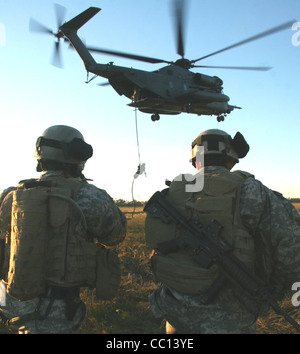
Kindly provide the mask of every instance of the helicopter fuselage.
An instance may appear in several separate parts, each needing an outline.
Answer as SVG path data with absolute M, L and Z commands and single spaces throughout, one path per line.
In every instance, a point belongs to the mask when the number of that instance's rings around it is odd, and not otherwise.
M 152 120 L 159 120 L 159 114 L 178 114 L 183 112 L 201 115 L 216 115 L 219 120 L 224 120 L 224 115 L 228 114 L 235 108 L 240 108 L 228 104 L 229 97 L 223 94 L 222 80 L 215 76 L 210 76 L 198 73 L 194 73 L 188 70 L 184 58 L 178 61 L 155 71 L 147 71 L 131 68 L 116 66 L 111 62 L 107 64 L 101 64 L 96 62 L 87 48 L 77 34 L 77 30 L 100 10 L 96 8 L 90 8 L 61 26 L 57 36 L 58 38 L 67 37 L 70 42 L 81 58 L 87 71 L 101 77 L 107 78 L 110 84 L 119 95 L 124 95 L 133 101 L 128 105 L 137 108 L 143 112 L 152 114 Z
M 229 97 L 223 94 L 222 80 L 215 76 L 210 76 L 198 73 L 194 73 L 185 68 L 174 65 L 169 65 L 155 71 L 150 72 L 131 68 L 116 66 L 112 63 L 106 64 L 97 64 L 87 67 L 88 71 L 100 76 L 108 79 L 110 84 L 119 95 L 124 95 L 132 100 L 129 106 L 137 107 L 141 112 L 156 114 L 178 114 L 182 112 L 211 115 L 218 115 L 231 112 L 233 106 L 228 105 Z
M 159 113 L 168 114 L 178 114 L 182 112 L 192 113 L 200 115 L 216 115 L 218 121 L 225 120 L 223 116 L 240 107 L 229 105 L 229 97 L 223 93 L 222 80 L 215 76 L 210 76 L 198 73 L 193 73 L 188 69 L 197 68 L 211 68 L 244 70 L 267 71 L 272 67 L 223 66 L 194 65 L 199 61 L 212 56 L 284 30 L 294 24 L 294 20 L 287 22 L 196 59 L 190 60 L 185 58 L 183 34 L 183 22 L 184 0 L 177 0 L 174 4 L 177 38 L 177 53 L 182 57 L 174 62 L 156 58 L 98 48 L 88 48 L 77 35 L 77 31 L 102 9 L 95 7 L 90 7 L 69 21 L 62 24 L 63 20 L 59 9 L 60 5 L 56 5 L 57 13 L 58 33 L 54 32 L 50 29 L 34 20 L 30 21 L 30 28 L 35 31 L 54 35 L 58 41 L 56 42 L 53 60 L 53 65 L 58 66 L 59 48 L 60 38 L 70 42 L 81 58 L 87 71 L 107 79 L 116 92 L 131 99 L 129 106 L 133 106 L 143 112 L 152 114 L 152 120 L 159 120 Z M 145 71 L 132 68 L 115 66 L 112 62 L 105 64 L 97 63 L 91 55 L 91 51 L 155 64 L 164 63 L 169 65 L 155 71 Z

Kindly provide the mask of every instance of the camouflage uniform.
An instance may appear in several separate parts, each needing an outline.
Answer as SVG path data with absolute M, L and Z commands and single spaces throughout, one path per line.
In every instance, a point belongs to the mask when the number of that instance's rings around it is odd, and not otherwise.
M 85 216 L 88 229 L 88 234 L 92 242 L 95 237 L 99 242 L 109 246 L 115 245 L 121 242 L 125 238 L 127 221 L 125 215 L 121 212 L 107 192 L 98 188 L 91 184 L 83 183 L 78 192 L 75 200 Z M 27 321 L 19 327 L 19 333 L 76 333 L 84 320 L 86 311 L 85 305 L 81 302 L 77 309 L 72 321 L 67 320 L 65 314 L 66 307 L 64 299 L 55 299 L 46 318 L 41 320 L 36 319 Z M 39 307 L 39 312 L 42 316 L 46 312 L 50 302 L 50 298 L 47 293 L 47 296 L 26 301 L 19 301 L 6 294 L 6 306 L 1 306 L 2 314 L 8 319 L 32 313 Z M 41 176 L 40 180 L 45 180 L 49 177 L 58 176 L 62 176 L 61 172 L 53 171 L 47 171 Z M 4 190 L 0 197 L 1 204 L 5 197 L 13 188 L 9 188 Z M 79 234 L 83 232 L 82 224 L 79 219 L 75 232 Z
M 259 250 L 257 269 L 257 273 L 267 279 L 272 287 L 277 290 L 291 290 L 291 284 L 300 280 L 300 217 L 296 209 L 286 200 L 266 187 L 259 181 L 251 177 L 245 180 L 242 187 L 240 201 L 240 211 L 242 223 L 256 240 Z M 154 291 L 149 297 L 153 314 L 158 318 L 164 318 L 175 328 L 177 333 L 256 333 L 256 317 L 246 309 L 238 299 L 230 286 L 225 285 L 214 301 L 208 305 L 202 305 L 200 296 L 185 295 L 168 287 L 164 284 Z M 224 167 L 209 166 L 204 168 L 205 173 L 211 173 L 224 170 Z

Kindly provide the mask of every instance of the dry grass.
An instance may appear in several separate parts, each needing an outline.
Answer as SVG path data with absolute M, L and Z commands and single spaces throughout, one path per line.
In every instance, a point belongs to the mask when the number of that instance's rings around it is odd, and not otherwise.
M 272 310 L 265 316 L 259 318 L 257 323 L 258 329 L 258 334 L 295 334 L 297 333 L 296 329 L 281 316 L 277 314 Z M 283 309 L 292 317 L 300 324 L 300 319 L 299 308 L 293 306 L 291 302 L 291 297 L 287 296 L 280 304 Z
M 299 213 L 300 213 L 300 203 L 293 203 L 294 207 L 295 206 Z

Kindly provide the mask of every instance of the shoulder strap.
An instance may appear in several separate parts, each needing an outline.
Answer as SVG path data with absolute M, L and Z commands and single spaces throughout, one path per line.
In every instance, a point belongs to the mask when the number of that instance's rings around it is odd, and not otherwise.
M 253 235 L 255 255 L 255 260 L 254 271 L 257 276 L 265 282 L 268 283 L 268 276 L 263 258 L 265 246 L 261 237 L 260 236 L 259 232 L 255 232 Z M 254 175 L 247 172 L 241 171 L 236 171 L 234 172 L 240 175 L 245 178 L 239 185 L 237 189 L 234 218 L 234 222 L 238 222 L 242 224 L 241 216 L 240 211 L 240 204 L 241 192 L 243 184 L 246 179 L 250 177 L 254 178 Z
M 231 172 L 234 173 L 244 178 L 245 179 L 250 177 L 254 178 L 256 177 L 252 174 L 248 172 L 240 170 L 236 170 Z

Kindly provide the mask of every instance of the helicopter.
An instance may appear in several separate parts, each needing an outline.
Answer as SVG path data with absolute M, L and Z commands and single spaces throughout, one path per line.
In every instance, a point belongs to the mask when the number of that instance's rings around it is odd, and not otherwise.
M 189 69 L 198 68 L 209 68 L 266 71 L 272 68 L 268 67 L 206 66 L 194 64 L 197 62 L 225 51 L 286 29 L 290 27 L 294 21 L 285 23 L 194 60 L 185 59 L 183 35 L 183 24 L 184 0 L 178 0 L 174 2 L 177 37 L 177 54 L 182 57 L 175 62 L 133 54 L 86 46 L 77 34 L 78 30 L 102 9 L 95 7 L 89 8 L 67 22 L 63 23 L 65 8 L 55 3 L 58 31 L 54 32 L 34 19 L 30 19 L 30 30 L 51 34 L 56 38 L 53 61 L 53 65 L 60 66 L 60 39 L 70 43 L 80 56 L 87 71 L 87 83 L 99 76 L 107 79 L 109 83 L 119 95 L 124 95 L 132 101 L 127 105 L 133 107 L 144 113 L 151 114 L 152 121 L 160 120 L 160 114 L 173 115 L 183 113 L 216 116 L 218 122 L 224 121 L 225 117 L 235 109 L 242 109 L 229 103 L 230 98 L 223 93 L 223 82 L 219 77 L 206 75 L 202 73 L 194 73 Z M 154 71 L 146 71 L 132 68 L 117 66 L 110 62 L 106 64 L 97 63 L 90 52 L 107 54 L 155 64 L 164 63 L 168 65 Z M 94 73 L 93 79 L 89 79 L 89 73 Z

